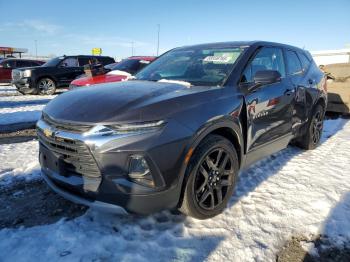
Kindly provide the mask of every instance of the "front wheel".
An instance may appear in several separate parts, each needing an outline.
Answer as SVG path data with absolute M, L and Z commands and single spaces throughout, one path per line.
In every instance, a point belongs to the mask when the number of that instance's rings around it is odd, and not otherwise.
M 231 142 L 222 136 L 214 135 L 210 135 L 204 140 L 203 140 L 196 150 L 191 159 L 186 173 L 187 181 L 185 182 L 182 202 L 179 209 L 184 214 L 200 219 L 205 219 L 213 217 L 221 213 L 226 206 L 233 192 L 238 171 L 238 158 L 234 147 Z
M 39 80 L 37 84 L 37 88 L 38 90 L 41 95 L 53 95 L 55 93 L 56 89 L 56 85 L 54 81 L 52 79 L 48 78 L 43 78 Z
M 320 141 L 323 129 L 324 114 L 324 110 L 322 106 L 321 105 L 317 105 L 313 111 L 313 115 L 310 120 L 308 124 L 308 128 L 304 136 L 300 138 L 298 143 L 296 144 L 300 147 L 307 150 L 311 150 L 316 148 Z

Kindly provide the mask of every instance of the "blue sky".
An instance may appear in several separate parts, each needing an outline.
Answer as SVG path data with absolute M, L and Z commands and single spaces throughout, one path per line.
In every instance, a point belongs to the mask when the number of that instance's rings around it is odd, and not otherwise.
M 34 40 L 37 40 L 38 50 L 38 55 L 89 54 L 92 47 L 101 47 L 104 54 L 120 57 L 131 56 L 131 42 L 134 42 L 134 54 L 141 55 L 152 55 L 156 53 L 157 39 L 157 24 L 160 24 L 160 51 L 163 52 L 173 47 L 208 42 L 240 40 L 265 40 L 286 43 L 312 50 L 334 49 L 350 47 L 350 0 L 290 1 L 237 1 L 213 1 L 202 0 L 152 1 L 131 0 L 125 1 L 91 1 L 71 0 L 49 1 L 33 0 L 29 1 L 5 0 L 0 0 L 0 46 L 6 46 L 28 48 L 30 53 L 34 53 L 35 48 Z

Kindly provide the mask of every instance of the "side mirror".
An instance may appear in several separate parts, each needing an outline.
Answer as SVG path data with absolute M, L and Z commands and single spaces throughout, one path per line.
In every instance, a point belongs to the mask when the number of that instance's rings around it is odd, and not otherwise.
M 257 84 L 263 85 L 275 83 L 281 81 L 281 75 L 278 71 L 274 70 L 262 70 L 256 72 L 254 78 L 254 83 Z

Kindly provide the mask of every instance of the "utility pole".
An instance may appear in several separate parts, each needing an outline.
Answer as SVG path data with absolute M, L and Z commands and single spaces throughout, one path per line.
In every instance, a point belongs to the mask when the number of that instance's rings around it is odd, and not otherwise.
M 131 45 L 131 56 L 135 55 L 134 54 L 134 43 L 132 40 Z
M 159 54 L 159 45 L 160 31 L 160 24 L 157 24 L 158 29 L 157 38 L 157 57 Z
M 34 40 L 35 44 L 35 55 L 37 59 L 37 40 Z

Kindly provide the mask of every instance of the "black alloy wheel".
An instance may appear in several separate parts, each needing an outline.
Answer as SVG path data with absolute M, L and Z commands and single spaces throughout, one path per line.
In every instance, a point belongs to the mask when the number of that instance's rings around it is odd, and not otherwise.
M 233 192 L 239 168 L 238 158 L 234 145 L 227 139 L 219 135 L 208 135 L 198 146 L 195 150 L 187 167 L 183 186 L 183 190 L 179 208 L 182 213 L 200 219 L 205 219 L 213 217 L 221 213 L 226 206 Z
M 194 186 L 195 198 L 199 206 L 204 209 L 208 210 L 212 210 L 223 202 L 223 200 L 226 196 L 229 187 L 233 185 L 234 172 L 233 163 L 233 159 L 225 149 L 221 148 L 218 148 L 213 150 L 206 155 L 198 168 L 197 173 L 195 180 Z
M 323 116 L 321 111 L 317 111 L 314 118 L 312 125 L 312 140 L 315 145 L 317 145 L 319 142 L 322 134 L 323 126 Z

